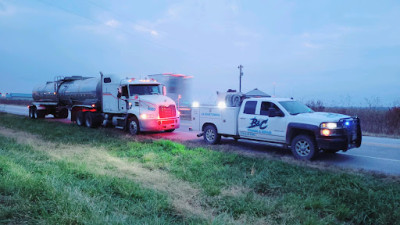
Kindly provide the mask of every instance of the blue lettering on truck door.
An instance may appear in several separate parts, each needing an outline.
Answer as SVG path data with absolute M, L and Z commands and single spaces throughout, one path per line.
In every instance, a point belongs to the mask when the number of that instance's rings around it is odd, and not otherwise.
M 268 126 L 268 119 L 264 120 L 259 120 L 256 118 L 252 118 L 250 124 L 251 125 L 247 128 L 251 128 L 258 127 L 262 130 L 266 129 Z

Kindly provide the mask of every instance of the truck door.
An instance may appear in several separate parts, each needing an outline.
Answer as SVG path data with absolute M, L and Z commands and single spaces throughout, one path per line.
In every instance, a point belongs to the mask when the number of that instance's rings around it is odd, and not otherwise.
M 121 85 L 121 95 L 118 101 L 118 109 L 120 113 L 126 113 L 128 109 L 128 107 L 129 101 L 128 103 L 129 96 L 128 87 L 127 85 L 123 85 L 122 87 Z
M 238 120 L 238 128 L 239 134 L 241 137 L 253 139 L 257 139 L 258 131 L 259 130 L 253 127 L 252 126 L 252 122 L 256 117 L 256 113 L 257 101 L 252 101 L 250 100 L 245 102 L 243 107 L 239 113 Z
M 267 101 L 262 101 L 257 118 L 257 123 L 260 125 L 255 127 L 259 130 L 257 137 L 263 140 L 281 142 L 285 141 L 286 135 L 286 125 L 287 121 L 285 116 L 282 110 L 275 104 L 271 102 Z M 257 124 L 252 124 L 255 125 Z

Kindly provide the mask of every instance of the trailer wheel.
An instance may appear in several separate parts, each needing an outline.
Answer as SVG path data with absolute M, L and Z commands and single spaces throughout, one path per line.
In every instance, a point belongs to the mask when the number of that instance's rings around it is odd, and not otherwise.
M 204 130 L 204 139 L 207 143 L 212 144 L 217 144 L 219 143 L 221 139 L 221 135 L 217 133 L 217 130 L 214 125 L 207 125 Z
M 140 131 L 140 129 L 138 121 L 135 117 L 133 117 L 129 119 L 128 124 L 128 129 L 130 134 L 133 135 L 137 135 Z
M 317 151 L 315 142 L 313 138 L 307 135 L 298 135 L 292 140 L 291 145 L 291 149 L 292 153 L 296 159 L 305 160 L 310 160 L 316 155 Z
M 76 124 L 79 126 L 83 126 L 84 124 L 85 113 L 81 111 L 78 111 L 77 114 L 76 120 Z

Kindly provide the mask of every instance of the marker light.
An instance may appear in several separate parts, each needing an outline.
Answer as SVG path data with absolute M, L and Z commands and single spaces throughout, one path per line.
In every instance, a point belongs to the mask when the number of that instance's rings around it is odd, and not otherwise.
M 329 136 L 331 133 L 332 132 L 328 129 L 325 129 L 321 130 L 321 135 L 325 136 Z
M 226 103 L 222 101 L 218 103 L 218 108 L 226 108 Z
M 141 119 L 145 119 L 143 120 L 147 119 L 147 114 L 142 114 L 140 115 Z
M 345 125 L 348 126 L 350 125 L 350 122 L 346 121 L 348 122 L 345 122 Z
M 193 106 L 195 108 L 200 106 L 199 102 L 193 102 L 192 104 L 192 108 Z

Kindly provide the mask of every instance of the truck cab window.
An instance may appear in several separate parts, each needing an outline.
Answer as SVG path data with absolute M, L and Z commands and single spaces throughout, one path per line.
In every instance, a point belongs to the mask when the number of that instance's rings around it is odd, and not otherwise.
M 260 111 L 260 115 L 264 115 L 269 116 L 270 112 L 269 113 L 270 109 L 271 108 L 275 109 L 276 116 L 277 115 L 284 115 L 284 114 L 276 104 L 269 102 L 262 102 L 261 105 Z
M 257 101 L 247 101 L 244 108 L 244 114 L 255 114 L 256 107 L 257 103 Z
M 262 102 L 260 111 L 260 115 L 264 115 L 268 116 L 269 112 L 268 114 L 269 107 L 270 109 L 271 103 L 269 102 Z
M 138 95 L 158 95 L 162 94 L 160 85 L 131 85 L 129 86 L 130 94 L 131 96 Z

